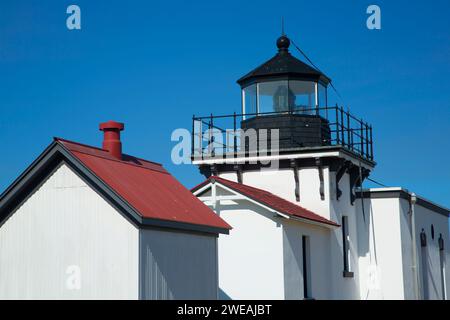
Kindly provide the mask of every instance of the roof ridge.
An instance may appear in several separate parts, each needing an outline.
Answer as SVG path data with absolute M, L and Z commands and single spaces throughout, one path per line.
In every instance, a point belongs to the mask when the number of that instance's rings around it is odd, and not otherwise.
M 103 159 L 113 161 L 127 165 L 133 166 L 153 171 L 167 174 L 171 175 L 163 166 L 162 164 L 144 159 L 132 156 L 133 155 L 124 154 L 124 155 L 137 160 L 143 161 L 160 167 L 164 170 L 159 170 L 136 164 L 116 159 L 111 157 L 107 157 L 102 155 L 94 154 L 85 151 L 79 150 L 71 150 L 62 144 L 63 146 L 71 152 L 76 152 Z M 108 152 L 104 149 L 73 141 L 56 137 L 53 138 L 57 142 L 66 142 L 70 143 L 84 147 L 94 149 L 99 151 Z
M 71 143 L 85 147 L 107 152 L 108 151 L 102 148 L 86 144 L 58 137 L 54 137 L 54 140 L 58 141 L 62 141 L 66 142 Z M 136 159 L 162 166 L 162 164 L 161 163 L 134 156 L 127 154 L 123 154 L 126 156 L 128 156 Z
M 66 139 L 58 137 L 54 136 L 56 137 L 53 137 L 54 141 L 60 142 L 58 141 L 66 142 L 74 144 L 81 146 L 90 148 L 95 149 L 101 151 L 103 151 L 108 152 L 102 148 L 96 147 L 91 145 L 85 144 L 71 140 Z

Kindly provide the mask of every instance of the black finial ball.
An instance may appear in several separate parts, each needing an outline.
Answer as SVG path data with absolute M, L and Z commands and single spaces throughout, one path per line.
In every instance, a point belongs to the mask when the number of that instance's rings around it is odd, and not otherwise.
M 289 38 L 284 35 L 277 39 L 277 43 L 276 43 L 279 50 L 287 50 L 289 47 L 290 46 L 290 42 Z

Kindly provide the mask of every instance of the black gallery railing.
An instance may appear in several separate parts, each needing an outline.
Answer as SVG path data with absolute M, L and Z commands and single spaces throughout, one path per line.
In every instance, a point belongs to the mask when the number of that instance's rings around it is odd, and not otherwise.
M 200 117 L 194 115 L 192 121 L 192 145 L 191 156 L 193 160 L 207 159 L 213 157 L 229 157 L 231 158 L 248 154 L 248 143 L 244 141 L 249 137 L 245 133 L 246 128 L 242 128 L 246 122 L 257 117 L 298 115 L 318 119 L 322 122 L 322 128 L 325 124 L 326 130 L 326 134 L 322 135 L 320 143 L 316 146 L 340 146 L 372 162 L 374 158 L 373 153 L 372 126 L 366 122 L 352 115 L 342 107 L 336 106 L 331 107 L 322 107 L 310 109 L 304 108 L 295 111 L 242 114 L 237 114 L 214 116 L 213 115 Z M 304 144 L 293 139 L 293 146 L 298 148 L 305 148 Z M 290 128 L 285 126 L 281 129 L 286 131 L 293 132 L 297 129 L 294 124 Z M 281 147 L 277 152 L 284 150 Z

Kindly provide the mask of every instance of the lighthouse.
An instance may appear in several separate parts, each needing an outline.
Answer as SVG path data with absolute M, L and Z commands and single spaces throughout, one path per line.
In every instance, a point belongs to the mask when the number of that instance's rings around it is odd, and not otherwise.
M 450 276 L 444 262 L 450 258 L 448 247 L 421 241 L 431 229 L 429 237 L 435 237 L 437 227 L 443 243 L 449 242 L 448 224 L 449 210 L 399 187 L 363 189 L 363 184 L 375 168 L 372 125 L 360 116 L 350 114 L 347 108 L 330 103 L 328 96 L 332 80 L 321 71 L 292 55 L 291 40 L 284 34 L 276 40 L 276 51 L 274 56 L 237 80 L 242 98 L 239 110 L 231 108 L 227 115 L 192 116 L 192 162 L 207 179 L 191 190 L 200 200 L 210 207 L 233 228 L 227 237 L 220 235 L 218 240 L 219 298 L 226 299 L 399 299 L 446 298 L 449 287 L 447 280 Z M 430 284 L 439 282 L 441 287 Z M 432 261 L 430 268 L 426 261 Z
M 372 137 L 372 126 L 337 105 L 328 106 L 328 92 L 331 79 L 321 72 L 298 59 L 290 53 L 290 40 L 285 34 L 276 40 L 277 51 L 275 56 L 237 80 L 241 90 L 241 113 L 193 118 L 192 160 L 206 177 L 216 175 L 230 180 L 263 188 L 295 203 L 302 204 L 309 209 L 317 210 L 327 218 L 332 216 L 330 210 L 332 201 L 353 206 L 356 198 L 354 188 L 359 187 L 375 166 Z

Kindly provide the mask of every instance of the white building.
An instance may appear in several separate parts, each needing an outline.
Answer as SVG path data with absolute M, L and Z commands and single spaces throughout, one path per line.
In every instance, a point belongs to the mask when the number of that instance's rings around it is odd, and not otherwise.
M 56 139 L 0 197 L 0 299 L 217 299 L 218 282 L 217 265 L 217 238 L 219 233 L 228 233 L 230 226 L 196 198 L 175 179 L 159 164 L 122 154 L 120 136 L 123 124 L 110 121 L 99 126 L 105 135 L 102 149 L 60 139 Z
M 238 80 L 242 90 L 242 115 L 194 117 L 193 162 L 208 179 L 192 189 L 193 193 L 233 227 L 228 236 L 219 238 L 219 282 L 222 298 L 247 299 L 448 299 L 450 270 L 445 266 L 449 259 L 449 210 L 400 188 L 388 188 L 361 190 L 363 182 L 375 167 L 372 145 L 372 127 L 340 108 L 327 106 L 327 88 L 331 80 L 323 74 L 292 56 L 288 50 L 290 42 L 285 35 L 276 41 L 279 51 L 273 58 Z M 230 132 L 219 128 L 237 128 L 240 122 L 242 132 Z

